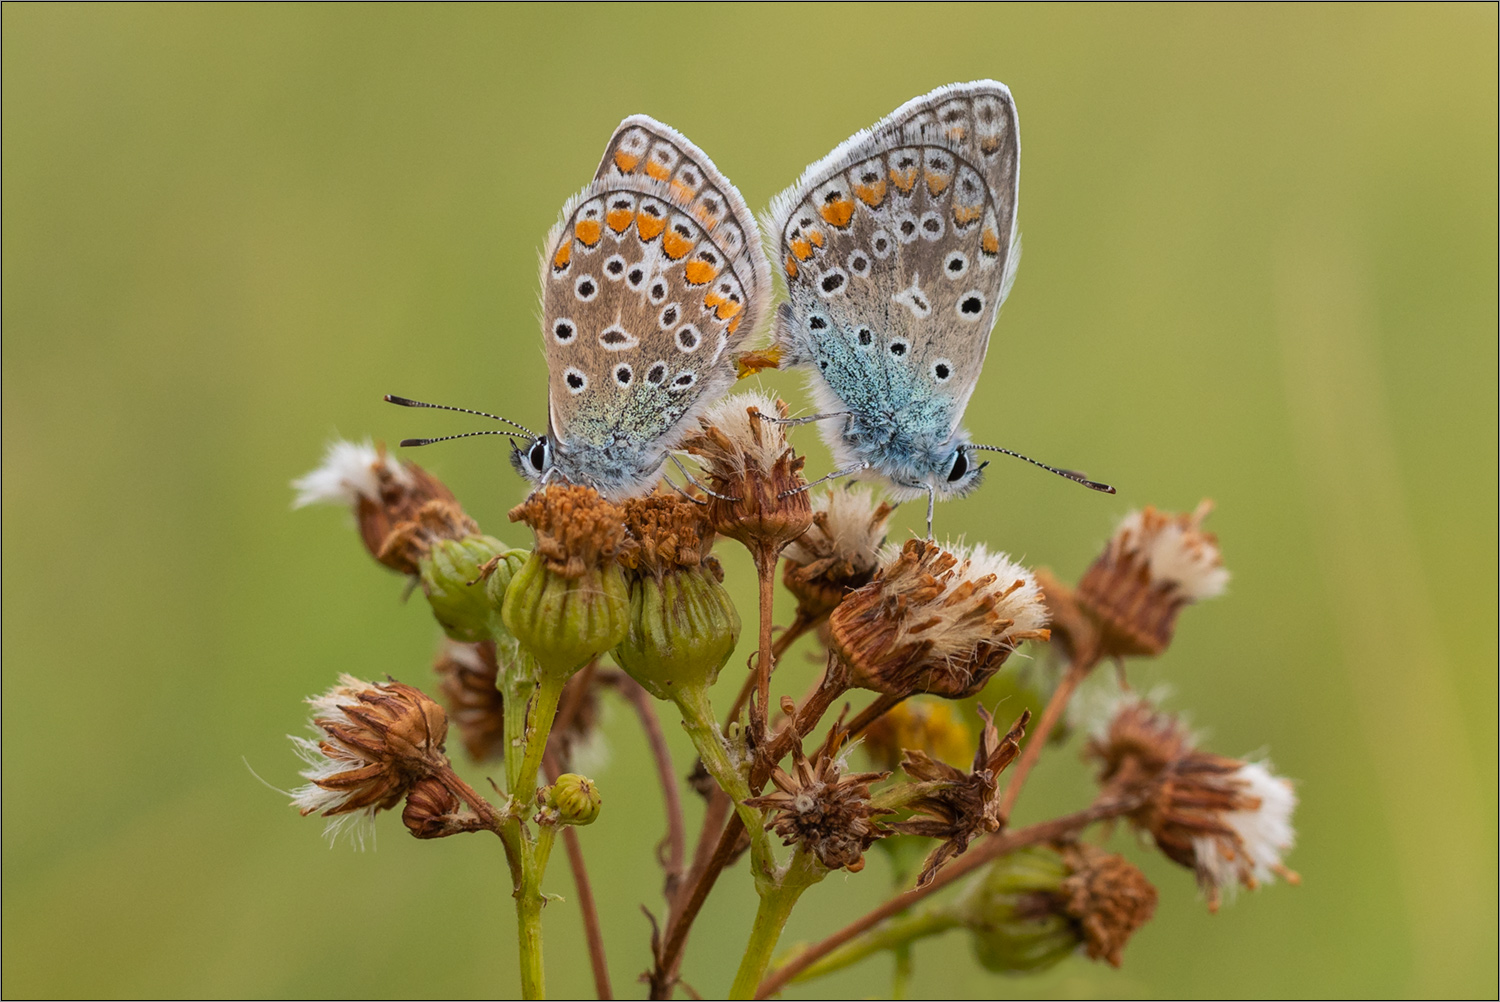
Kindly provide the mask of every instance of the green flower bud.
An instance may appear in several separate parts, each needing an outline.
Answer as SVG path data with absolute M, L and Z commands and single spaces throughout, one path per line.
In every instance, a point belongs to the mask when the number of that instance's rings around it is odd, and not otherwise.
M 530 653 L 545 672 L 569 676 L 603 652 L 622 642 L 628 630 L 629 593 L 622 570 L 613 563 L 573 579 L 553 572 L 539 553 L 533 553 L 510 581 L 501 607 L 504 625 Z
M 972 944 L 977 959 L 986 969 L 999 973 L 1021 974 L 1048 969 L 1072 954 L 1083 940 L 1078 929 L 1059 906 L 1064 884 L 1072 872 L 1059 854 L 1049 848 L 1032 847 L 1004 856 L 991 865 L 975 888 L 958 907 L 959 916 L 972 933 Z
M 529 652 L 545 675 L 566 678 L 598 655 L 615 647 L 626 636 L 629 599 L 627 583 L 615 558 L 627 540 L 621 511 L 588 487 L 553 485 L 537 492 L 510 513 L 512 521 L 525 521 L 534 531 L 537 542 L 530 556 L 508 583 L 501 608 L 504 625 Z
M 630 588 L 629 630 L 625 640 L 612 651 L 615 661 L 650 693 L 660 699 L 670 699 L 686 686 L 705 687 L 713 685 L 721 668 L 735 650 L 742 624 L 727 591 L 710 575 L 699 570 L 665 574 L 661 581 L 649 576 L 633 581 Z
M 593 823 L 598 817 L 602 804 L 602 799 L 594 782 L 585 776 L 570 773 L 559 776 L 556 782 L 538 793 L 543 809 L 536 819 L 539 823 L 549 823 L 581 826 Z
M 504 579 L 500 585 L 501 596 L 512 572 L 511 566 L 520 562 L 521 551 L 512 551 L 516 556 L 501 560 L 495 570 L 504 574 L 492 573 L 489 580 L 482 580 L 485 566 L 506 553 L 506 547 L 497 539 L 484 535 L 474 535 L 459 539 L 441 539 L 433 542 L 417 565 L 422 587 L 436 618 L 451 639 L 466 642 L 477 642 L 493 638 L 497 631 L 503 631 L 498 604 L 492 592 L 491 583 L 497 575 Z

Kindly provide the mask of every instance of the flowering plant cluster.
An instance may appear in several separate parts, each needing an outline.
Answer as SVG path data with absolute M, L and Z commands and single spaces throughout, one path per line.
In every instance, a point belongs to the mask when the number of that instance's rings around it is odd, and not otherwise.
M 984 968 L 1013 974 L 1041 970 L 1075 954 L 1119 966 L 1131 935 L 1152 917 L 1158 892 L 1135 865 L 1087 838 L 1096 825 L 1129 824 L 1145 846 L 1193 872 L 1211 910 L 1233 889 L 1296 876 L 1282 862 L 1292 843 L 1293 788 L 1266 766 L 1202 751 L 1180 721 L 1125 686 L 1126 660 L 1164 652 L 1186 607 L 1222 593 L 1227 580 L 1216 539 L 1202 528 L 1208 505 L 1187 516 L 1147 509 L 1129 515 L 1076 586 L 985 548 L 917 539 L 887 544 L 889 506 L 859 487 L 809 491 L 778 401 L 753 394 L 727 398 L 708 411 L 684 447 L 701 465 L 702 490 L 609 502 L 589 487 L 556 483 L 540 488 L 509 514 L 531 532 L 531 546 L 515 549 L 484 533 L 434 476 L 369 444 L 335 443 L 322 466 L 297 482 L 298 502 L 348 506 L 370 555 L 420 588 L 445 635 L 434 664 L 441 704 L 410 684 L 345 676 L 312 700 L 311 736 L 293 739 L 306 767 L 293 806 L 358 834 L 382 811 L 399 809 L 407 830 L 423 840 L 484 831 L 498 836 L 508 863 L 518 920 L 520 993 L 543 998 L 542 915 L 550 851 L 561 836 L 577 888 L 600 999 L 611 993 L 579 829 L 599 817 L 604 796 L 578 769 L 606 689 L 631 704 L 654 752 L 665 797 L 664 916 L 654 921 L 644 980 L 653 999 L 694 992 L 678 975 L 691 928 L 724 871 L 747 869 L 761 903 L 732 984 L 700 987 L 753 999 L 887 951 L 894 954 L 900 995 L 916 939 L 964 930 Z M 1080 685 L 1105 661 L 1117 665 L 1122 693 L 1096 723 L 1084 751 L 1099 780 L 1094 802 L 1049 821 L 1013 829 L 1008 819 L 1040 754 L 1059 745 L 1065 712 Z M 861 872 L 872 848 L 886 855 L 899 885 L 888 901 L 819 942 L 776 957 L 781 930 L 803 893 L 834 871 Z M 712 548 L 722 536 L 750 550 L 759 581 L 756 652 L 746 676 L 712 699 L 742 629 Z M 976 702 L 1023 644 L 1049 644 L 1067 663 L 1056 681 L 1000 722 Z M 827 653 L 822 679 L 800 699 L 774 694 L 777 660 L 801 637 L 814 636 Z M 468 757 L 504 770 L 492 799 L 457 776 L 445 749 L 451 725 Z M 672 704 L 699 757 L 683 779 L 663 741 L 658 704 Z M 702 830 L 691 848 L 684 828 L 680 783 L 706 799 Z M 771 614 L 778 573 L 797 613 L 778 633 Z M 972 704 L 977 737 L 961 711 Z

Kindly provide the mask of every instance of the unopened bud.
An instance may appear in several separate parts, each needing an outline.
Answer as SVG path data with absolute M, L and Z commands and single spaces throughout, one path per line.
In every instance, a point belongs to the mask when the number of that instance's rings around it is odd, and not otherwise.
M 559 776 L 555 783 L 539 792 L 538 796 L 542 809 L 536 819 L 539 823 L 548 823 L 583 826 L 593 823 L 598 817 L 602 804 L 602 799 L 594 782 L 585 776 L 570 773 Z
M 497 573 L 504 578 L 498 593 L 503 597 L 504 586 L 527 555 L 524 551 L 508 550 L 498 539 L 484 535 L 475 535 L 460 539 L 445 539 L 434 542 L 417 565 L 423 590 L 437 620 L 451 639 L 467 642 L 478 642 L 491 639 L 504 627 L 491 584 Z

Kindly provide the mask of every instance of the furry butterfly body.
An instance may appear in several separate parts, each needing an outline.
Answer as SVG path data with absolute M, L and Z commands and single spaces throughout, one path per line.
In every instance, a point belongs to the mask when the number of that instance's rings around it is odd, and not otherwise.
M 976 487 L 982 465 L 968 460 L 970 444 L 959 423 L 979 376 L 995 319 L 1013 280 L 1019 250 L 1016 221 L 1019 161 L 1018 117 L 1008 88 L 992 80 L 943 87 L 913 100 L 871 128 L 858 133 L 808 169 L 796 184 L 773 201 L 765 222 L 775 241 L 775 260 L 787 283 L 788 301 L 778 310 L 773 334 L 785 366 L 807 368 L 820 409 L 830 413 L 823 430 L 842 473 L 874 473 L 890 483 L 897 498 L 956 496 Z

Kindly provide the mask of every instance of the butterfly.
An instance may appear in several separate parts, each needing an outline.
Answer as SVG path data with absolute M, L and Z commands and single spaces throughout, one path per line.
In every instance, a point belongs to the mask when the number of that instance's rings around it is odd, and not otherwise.
M 971 459 L 973 451 L 1005 452 L 1103 492 L 1113 489 L 998 447 L 973 445 L 959 424 L 978 380 L 998 313 L 1014 281 L 1020 248 L 1017 224 L 1019 153 L 1018 118 L 1007 86 L 988 80 L 948 85 L 908 102 L 869 129 L 860 131 L 808 168 L 792 187 L 775 198 L 763 219 L 788 291 L 772 323 L 773 338 L 783 368 L 806 368 L 821 413 L 798 422 L 820 421 L 838 467 L 829 477 L 872 474 L 890 483 L 895 500 L 927 497 L 929 536 L 935 498 L 962 496 L 977 487 L 984 465 Z
M 463 411 L 508 422 L 529 436 L 525 444 L 513 443 L 511 461 L 517 472 L 539 485 L 556 478 L 593 487 L 612 501 L 649 493 L 696 417 L 735 382 L 737 351 L 765 315 L 771 290 L 770 266 L 760 245 L 755 220 L 739 192 L 700 149 L 671 127 L 642 114 L 626 118 L 613 133 L 592 182 L 564 204 L 560 220 L 547 236 L 540 274 L 543 334 L 548 372 L 548 431 L 541 436 L 496 415 L 387 396 L 395 404 Z M 408 439 L 402 445 L 422 445 L 445 439 Z

